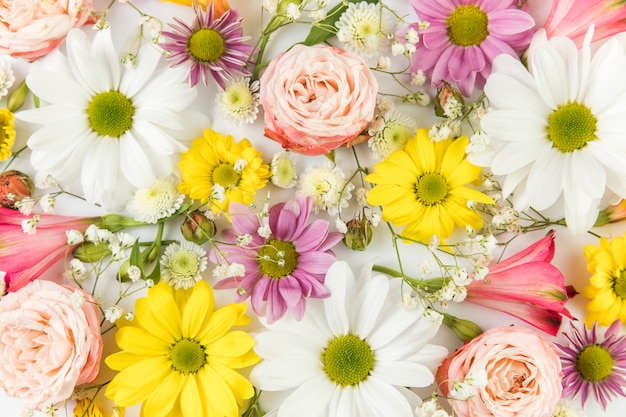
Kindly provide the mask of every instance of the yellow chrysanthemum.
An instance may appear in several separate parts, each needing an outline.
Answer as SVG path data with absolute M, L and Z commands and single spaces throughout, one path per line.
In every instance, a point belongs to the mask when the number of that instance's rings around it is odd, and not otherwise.
M 182 173 L 182 181 L 179 185 L 179 191 L 188 195 L 193 199 L 197 199 L 204 203 L 211 200 L 209 205 L 216 211 L 228 211 L 229 202 L 236 202 L 248 204 L 253 202 L 256 191 L 266 184 L 271 175 L 269 166 L 263 163 L 260 152 L 253 148 L 248 140 L 244 138 L 236 144 L 232 136 L 224 136 L 210 129 L 206 129 L 203 137 L 195 139 L 190 149 L 182 155 L 179 163 Z
M 122 351 L 108 356 L 105 361 L 110 368 L 119 372 L 108 385 L 105 395 L 121 407 L 142 403 L 140 417 L 214 417 L 235 417 L 240 415 L 240 408 L 245 400 L 251 398 L 254 393 L 251 383 L 235 370 L 253 365 L 260 360 L 253 350 L 254 339 L 243 331 L 233 331 L 230 327 L 249 324 L 249 319 L 245 314 L 246 304 L 231 304 L 214 310 L 214 300 L 212 288 L 205 281 L 200 281 L 190 290 L 176 290 L 162 282 L 148 290 L 147 297 L 139 299 L 135 305 L 135 319 L 119 329 L 115 340 Z
M 599 325 L 610 326 L 614 320 L 619 319 L 626 324 L 626 235 L 617 237 L 610 242 L 605 238 L 600 238 L 600 246 L 586 245 L 584 249 L 584 253 L 588 263 L 587 270 L 593 274 L 590 278 L 589 285 L 583 289 L 584 296 L 592 300 L 586 305 L 588 313 L 585 319 L 586 326 L 591 327 L 596 320 Z
M 477 212 L 468 208 L 467 204 L 468 200 L 480 203 L 493 204 L 493 200 L 486 195 L 465 185 L 477 179 L 482 169 L 466 161 L 465 149 L 468 143 L 468 138 L 464 136 L 454 140 L 449 139 L 438 142 L 431 142 L 425 129 L 419 129 L 416 137 L 408 141 L 404 149 L 396 151 L 374 167 L 375 172 L 366 176 L 366 180 L 377 185 L 369 192 L 367 200 L 369 204 L 383 206 L 382 216 L 384 220 L 399 226 L 407 225 L 402 234 L 408 238 L 428 242 L 434 234 L 443 239 L 452 234 L 455 224 L 461 227 L 468 225 L 478 230 L 482 225 L 482 219 Z
M 0 161 L 3 161 L 9 158 L 12 154 L 11 150 L 14 144 L 16 135 L 14 123 L 14 114 L 6 108 L 0 108 Z

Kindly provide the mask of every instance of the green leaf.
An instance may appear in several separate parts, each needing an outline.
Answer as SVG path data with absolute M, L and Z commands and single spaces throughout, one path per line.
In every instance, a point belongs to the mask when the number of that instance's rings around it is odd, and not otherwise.
M 138 239 L 135 242 L 131 251 L 130 258 L 130 265 L 133 266 L 137 266 L 142 272 L 143 274 L 143 268 L 144 260 L 140 250 L 140 247 Z
M 335 24 L 347 9 L 350 3 L 360 3 L 361 1 L 365 1 L 371 4 L 378 4 L 380 0 L 346 0 L 339 3 L 328 12 L 326 18 L 314 24 L 306 38 L 302 43 L 307 46 L 311 46 L 322 42 L 335 35 L 336 32 L 327 28 L 331 27 L 335 28 Z

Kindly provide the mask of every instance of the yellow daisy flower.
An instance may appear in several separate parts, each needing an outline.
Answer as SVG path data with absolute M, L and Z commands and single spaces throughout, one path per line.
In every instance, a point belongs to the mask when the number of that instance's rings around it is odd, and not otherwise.
M 252 337 L 243 331 L 232 331 L 230 327 L 248 324 L 250 320 L 245 314 L 246 304 L 231 304 L 214 310 L 214 300 L 212 288 L 205 281 L 200 281 L 190 290 L 176 290 L 162 282 L 148 290 L 148 296 L 138 300 L 135 306 L 135 319 L 119 329 L 115 339 L 122 351 L 108 356 L 105 361 L 110 368 L 119 372 L 108 385 L 105 395 L 121 408 L 141 403 L 141 416 L 160 417 L 182 417 L 239 416 L 244 401 L 254 395 L 252 384 L 235 370 L 253 365 L 260 359 L 252 349 L 255 343 Z
M 9 110 L 5 108 L 0 108 L 0 161 L 3 161 L 9 158 L 12 154 L 11 150 L 14 144 L 16 135 L 14 123 L 14 117 L 13 113 Z
M 483 222 L 478 213 L 470 209 L 467 204 L 469 200 L 480 203 L 493 204 L 493 200 L 483 193 L 465 186 L 480 177 L 481 168 L 466 161 L 465 149 L 468 143 L 468 138 L 464 136 L 454 140 L 448 139 L 438 142 L 431 142 L 425 129 L 419 129 L 416 137 L 408 141 L 404 149 L 396 151 L 374 167 L 375 172 L 366 176 L 366 180 L 377 185 L 369 192 L 367 200 L 369 204 L 383 206 L 382 218 L 398 226 L 406 225 L 402 236 L 427 243 L 434 234 L 443 239 L 452 234 L 455 224 L 461 227 L 468 225 L 479 230 Z
M 584 296 L 592 300 L 586 305 L 588 313 L 585 319 L 586 326 L 591 327 L 596 320 L 599 325 L 609 326 L 618 318 L 626 324 L 626 235 L 617 237 L 610 242 L 605 238 L 600 238 L 600 246 L 586 245 L 583 251 L 588 262 L 587 269 L 593 274 L 590 278 L 589 285 L 583 289 Z
M 236 144 L 232 136 L 224 136 L 210 129 L 206 129 L 203 137 L 195 139 L 191 147 L 186 153 L 182 154 L 179 166 L 182 172 L 182 181 L 179 185 L 179 191 L 188 195 L 193 199 L 197 199 L 204 203 L 210 200 L 210 205 L 214 211 L 228 211 L 229 202 L 237 202 L 245 204 L 253 203 L 256 190 L 264 187 L 271 175 L 269 165 L 263 163 L 260 152 L 253 148 L 247 139 L 243 139 Z

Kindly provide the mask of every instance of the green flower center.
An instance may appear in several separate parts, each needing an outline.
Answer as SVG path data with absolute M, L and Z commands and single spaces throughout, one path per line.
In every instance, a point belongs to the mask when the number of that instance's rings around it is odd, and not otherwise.
M 392 149 L 398 149 L 403 147 L 411 136 L 411 132 L 403 125 L 395 123 L 388 123 L 383 130 L 383 134 L 384 140 Z
M 456 45 L 464 47 L 475 45 L 479 45 L 486 39 L 489 34 L 488 29 L 488 15 L 476 5 L 463 5 L 456 8 L 448 17 L 446 21 L 447 29 L 447 34 L 450 42 Z
M 548 118 L 548 124 L 546 128 L 548 139 L 552 141 L 554 147 L 564 153 L 583 148 L 587 142 L 596 139 L 597 122 L 596 118 L 588 107 L 575 101 L 558 107 Z
M 231 187 L 236 186 L 239 182 L 241 178 L 240 174 L 236 171 L 232 165 L 228 163 L 222 163 L 213 170 L 212 176 L 212 180 L 214 184 L 218 184 L 227 189 Z
M 132 127 L 135 108 L 131 100 L 121 93 L 116 91 L 109 91 L 95 95 L 88 104 L 87 113 L 89 124 L 92 129 L 101 136 L 109 136 L 118 139 L 121 135 Z
M 293 243 L 288 241 L 284 241 L 276 239 L 269 239 L 266 243 L 258 252 L 258 259 L 259 269 L 261 273 L 274 279 L 280 279 L 289 275 L 297 268 L 299 255 Z
M 207 363 L 207 355 L 205 351 L 205 347 L 195 340 L 188 338 L 181 338 L 174 343 L 170 348 L 169 357 L 173 369 L 183 374 L 196 373 Z
M 351 335 L 343 335 L 331 340 L 322 353 L 323 370 L 326 373 L 330 380 L 343 387 L 356 385 L 367 378 L 374 365 L 374 355 L 369 345 L 357 336 Z
M 200 262 L 197 255 L 187 250 L 182 249 L 177 251 L 170 257 L 169 268 L 174 275 L 181 277 L 194 277 L 200 272 Z
M 443 202 L 448 194 L 448 185 L 446 179 L 438 173 L 425 173 L 418 180 L 415 189 L 415 193 L 419 201 L 426 206 L 431 206 Z
M 288 187 L 293 181 L 296 175 L 294 170 L 294 166 L 291 160 L 286 157 L 281 157 L 274 161 L 272 166 L 273 182 L 279 186 L 284 187 Z
M 601 381 L 610 376 L 614 365 L 614 360 L 609 351 L 605 348 L 596 344 L 587 346 L 580 352 L 576 358 L 576 369 L 581 377 L 588 381 L 595 382 Z
M 612 287 L 614 293 L 619 297 L 626 300 L 626 269 L 619 271 L 617 275 L 614 279 Z
M 223 37 L 216 31 L 212 29 L 204 28 L 198 30 L 191 35 L 188 44 L 188 50 L 191 56 L 197 61 L 209 63 L 216 61 L 223 55 L 225 45 Z

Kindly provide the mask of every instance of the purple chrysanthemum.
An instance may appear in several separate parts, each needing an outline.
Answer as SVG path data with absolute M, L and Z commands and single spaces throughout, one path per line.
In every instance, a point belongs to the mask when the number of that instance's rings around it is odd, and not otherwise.
M 244 204 L 231 203 L 230 210 L 233 228 L 224 232 L 226 244 L 211 252 L 210 257 L 213 262 L 219 264 L 224 262 L 242 264 L 245 268 L 245 275 L 241 277 L 232 277 L 221 280 L 215 285 L 215 289 L 238 288 L 238 303 L 250 297 L 252 306 L 257 315 L 265 315 L 268 323 L 272 323 L 284 316 L 288 309 L 297 320 L 302 319 L 306 304 L 305 297 L 320 298 L 328 297 L 329 293 L 323 284 L 326 272 L 336 259 L 333 253 L 330 249 L 342 239 L 342 234 L 328 231 L 328 222 L 324 220 L 315 220 L 309 224 L 308 220 L 312 204 L 312 197 L 297 197 L 292 200 L 277 204 L 270 209 L 268 218 L 263 223 L 254 211 Z M 246 236 L 248 241 L 241 245 L 241 236 Z
M 534 19 L 525 11 L 517 9 L 518 0 L 410 0 L 421 22 L 428 22 L 428 28 L 419 29 L 419 22 L 410 26 L 422 34 L 422 39 L 416 46 L 416 52 L 412 55 L 411 71 L 423 70 L 431 79 L 434 85 L 440 85 L 442 81 L 455 81 L 464 96 L 471 96 L 475 84 L 482 88 L 491 70 L 491 63 L 497 55 L 504 53 L 515 57 L 528 46 L 533 34 Z
M 163 31 L 162 35 L 172 41 L 159 44 L 163 49 L 171 53 L 169 58 L 175 60 L 173 68 L 191 60 L 190 73 L 190 82 L 193 87 L 199 82 L 201 77 L 204 84 L 208 84 L 207 72 L 211 73 L 217 84 L 224 90 L 226 85 L 226 80 L 237 74 L 251 75 L 244 67 L 254 47 L 245 43 L 251 37 L 243 37 L 241 25 L 243 20 L 235 9 L 230 9 L 218 18 L 214 18 L 214 13 L 211 1 L 204 12 L 197 3 L 194 7 L 196 17 L 191 27 L 177 18 L 173 18 L 178 24 L 169 24 L 175 31 Z
M 561 359 L 563 367 L 563 396 L 575 396 L 580 393 L 582 407 L 591 393 L 605 410 L 612 397 L 619 396 L 626 396 L 623 388 L 626 384 L 626 336 L 619 336 L 620 320 L 616 320 L 605 332 L 601 341 L 597 334 L 597 321 L 590 330 L 585 328 L 581 330 L 571 324 L 572 334 L 563 333 L 568 342 L 567 346 L 556 343 L 555 344 L 561 352 Z

